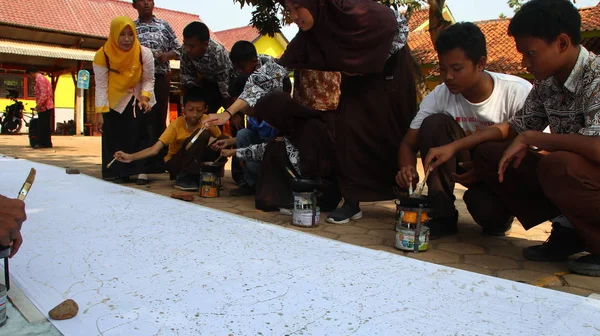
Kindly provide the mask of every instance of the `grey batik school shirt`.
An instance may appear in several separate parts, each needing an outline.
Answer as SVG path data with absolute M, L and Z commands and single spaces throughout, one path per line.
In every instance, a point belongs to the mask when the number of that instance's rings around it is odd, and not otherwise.
M 174 31 L 167 21 L 154 17 L 150 22 L 143 22 L 139 19 L 135 21 L 137 36 L 140 44 L 150 49 L 154 54 L 158 52 L 163 53 L 173 51 L 179 56 L 181 46 Z M 155 74 L 163 75 L 169 73 L 171 71 L 169 62 L 162 62 L 158 59 L 155 58 Z
M 199 86 L 202 77 L 217 83 L 222 98 L 229 98 L 229 82 L 236 77 L 236 73 L 229 57 L 229 54 L 225 48 L 214 40 L 210 39 L 205 54 L 201 57 L 193 57 L 184 51 L 181 56 L 180 82 L 183 87 L 195 87 Z

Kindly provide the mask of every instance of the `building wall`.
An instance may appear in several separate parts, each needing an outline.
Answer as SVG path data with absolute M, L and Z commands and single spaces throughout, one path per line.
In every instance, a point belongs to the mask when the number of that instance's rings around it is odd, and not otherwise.
M 75 85 L 70 74 L 63 75 L 59 78 L 55 92 L 54 103 L 55 101 L 55 125 L 74 118 L 74 107 Z M 19 98 L 18 100 L 23 102 L 25 106 L 25 112 L 30 112 L 30 108 L 35 108 L 36 104 L 35 98 L 26 97 L 25 99 Z M 7 106 L 13 103 L 11 100 L 0 97 L 0 111 L 5 111 Z M 26 87 L 29 80 L 25 75 L 21 75 L 24 77 Z M 27 128 L 23 125 L 22 132 L 27 132 Z M 28 96 L 34 93 L 28 94 Z
M 71 75 L 67 74 L 68 75 L 63 75 L 59 78 L 55 92 L 55 107 L 58 108 L 70 109 L 74 109 L 75 85 L 72 79 Z M 30 107 L 35 107 L 36 102 L 34 98 L 26 99 L 19 98 L 19 100 L 26 104 L 26 108 L 28 111 Z M 6 106 L 12 104 L 12 101 L 3 97 L 0 97 L 0 110 L 3 111 L 5 110 Z M 29 78 L 25 78 L 26 84 L 29 80 Z M 48 77 L 49 81 L 51 79 Z
M 456 23 L 455 19 L 451 13 L 448 7 L 446 5 L 442 11 L 442 15 L 444 19 L 452 23 Z M 415 31 L 428 30 L 429 28 L 429 22 L 428 18 L 425 22 L 418 27 L 413 30 Z
M 36 102 L 34 101 L 36 100 L 26 99 L 18 99 L 18 100 L 23 102 L 25 105 L 26 112 L 30 112 L 29 108 L 35 107 Z M 13 104 L 12 100 L 2 98 L 1 100 L 0 98 L 0 111 L 4 112 L 5 111 L 7 106 Z
M 279 57 L 285 50 L 283 46 L 274 38 L 267 36 L 261 36 L 254 44 L 259 54 L 265 54 L 269 55 L 273 57 Z
M 74 109 L 75 85 L 72 78 L 70 74 L 60 76 L 55 92 L 55 104 L 56 108 L 67 109 Z

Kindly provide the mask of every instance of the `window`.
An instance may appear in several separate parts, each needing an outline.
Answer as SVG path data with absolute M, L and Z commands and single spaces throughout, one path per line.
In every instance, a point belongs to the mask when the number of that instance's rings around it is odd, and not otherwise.
M 30 78 L 27 78 L 27 94 L 28 98 L 35 98 L 35 89 L 36 81 Z
M 9 94 L 8 90 L 15 90 L 19 93 L 18 98 L 24 98 L 24 75 L 0 75 L 0 98 L 5 98 Z

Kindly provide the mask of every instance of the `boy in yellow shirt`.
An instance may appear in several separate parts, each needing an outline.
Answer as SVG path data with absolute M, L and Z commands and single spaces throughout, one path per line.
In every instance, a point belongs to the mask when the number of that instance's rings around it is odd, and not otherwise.
M 199 92 L 193 91 L 183 96 L 183 115 L 172 122 L 163 133 L 154 145 L 138 152 L 130 154 L 119 151 L 113 155 L 119 161 L 127 163 L 157 155 L 164 147 L 168 145 L 168 152 L 164 159 L 172 180 L 176 179 L 175 188 L 186 191 L 195 191 L 199 189 L 199 174 L 201 162 L 214 161 L 218 156 L 218 152 L 207 146 L 211 136 L 217 138 L 223 137 L 218 127 L 213 127 L 204 131 L 195 139 L 195 135 L 201 130 L 204 120 L 208 117 L 204 114 L 209 110 L 204 98 Z M 192 146 L 186 150 L 187 144 L 193 140 Z

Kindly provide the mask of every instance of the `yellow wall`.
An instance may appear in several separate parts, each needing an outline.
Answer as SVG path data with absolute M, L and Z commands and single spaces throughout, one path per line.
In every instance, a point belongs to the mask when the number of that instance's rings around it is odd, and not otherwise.
M 59 80 L 55 92 L 55 108 L 69 108 L 74 109 L 75 85 L 70 74 L 66 75 L 62 75 Z M 25 104 L 25 112 L 29 112 L 31 108 L 36 106 L 36 101 L 27 99 L 18 99 Z M 0 111 L 5 111 L 7 105 L 11 105 L 13 103 L 11 100 L 0 97 Z
M 259 54 L 265 54 L 269 55 L 273 57 L 279 57 L 285 50 L 283 46 L 274 38 L 267 36 L 261 36 L 254 44 Z
M 444 19 L 452 23 L 456 23 L 455 19 L 454 18 L 447 7 L 445 7 L 442 12 L 442 15 Z M 415 29 L 413 30 L 415 31 L 428 30 L 429 28 L 429 20 L 428 18 L 425 22 Z
M 36 104 L 35 100 L 23 100 L 19 99 L 19 101 L 21 101 L 25 104 L 25 112 L 30 112 L 30 108 L 34 108 Z M 13 101 L 6 99 L 2 98 L 1 100 L 0 98 L 0 111 L 4 112 L 5 111 L 7 106 L 13 104 Z
M 74 108 L 75 88 L 75 82 L 74 84 L 71 74 L 66 74 L 68 75 L 63 75 L 59 78 L 56 90 L 55 91 L 55 108 Z

